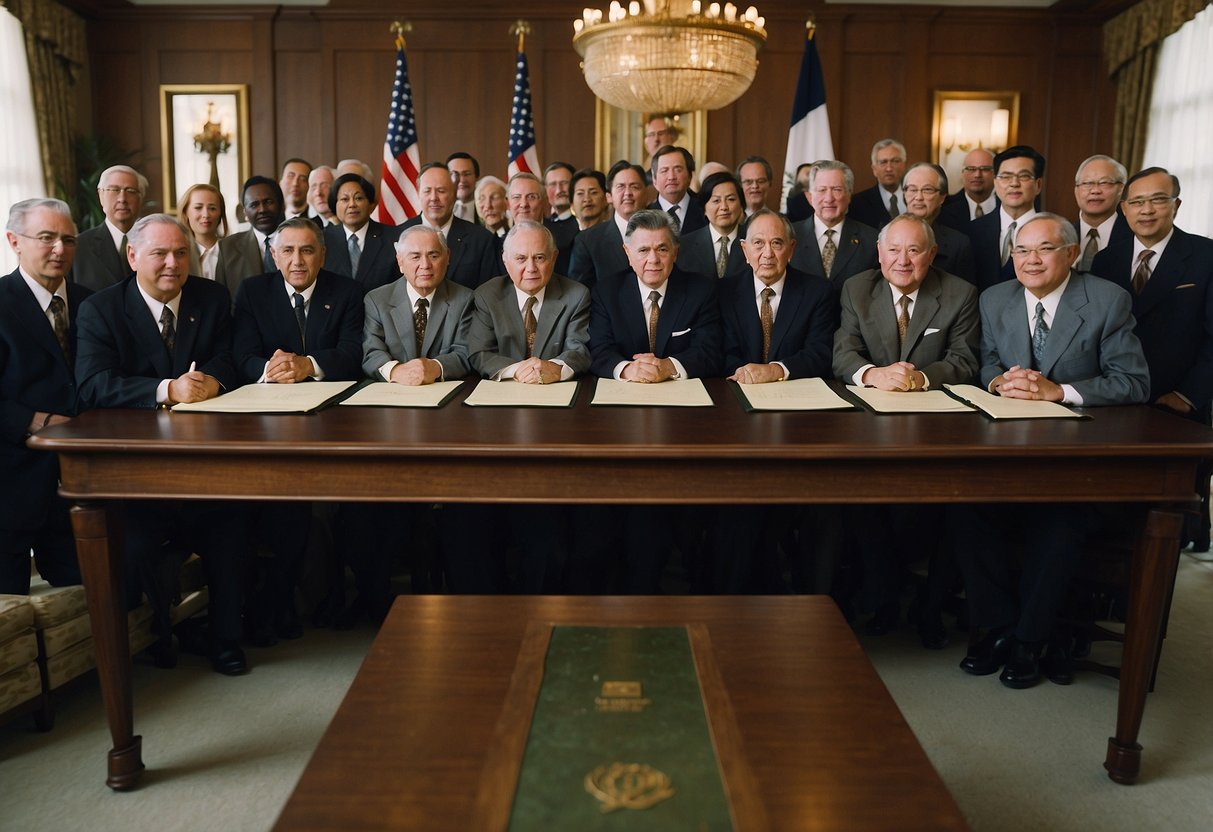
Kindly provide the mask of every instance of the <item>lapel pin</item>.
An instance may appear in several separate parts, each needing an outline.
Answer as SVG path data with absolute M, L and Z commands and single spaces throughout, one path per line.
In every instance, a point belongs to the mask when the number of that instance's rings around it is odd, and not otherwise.
M 331 310 L 331 305 L 326 303 L 326 304 L 323 305 L 325 310 Z

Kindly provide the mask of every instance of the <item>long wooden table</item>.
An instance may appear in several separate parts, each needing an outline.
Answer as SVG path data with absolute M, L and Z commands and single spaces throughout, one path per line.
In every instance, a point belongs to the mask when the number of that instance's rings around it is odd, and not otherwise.
M 966 821 L 835 605 L 826 596 L 644 597 L 407 596 L 398 599 L 276 824 L 277 830 L 505 830 L 542 671 L 547 625 L 690 627 L 707 716 L 736 830 L 967 830 Z M 549 784 L 568 803 L 593 800 L 582 788 L 583 771 Z M 611 816 L 617 830 L 643 819 Z M 586 720 L 610 720 L 587 707 Z M 677 792 L 673 800 L 695 800 Z
M 462 407 L 469 385 L 441 410 L 332 407 L 312 416 L 174 414 L 161 411 L 97 410 L 31 437 L 31 446 L 61 454 L 61 494 L 77 502 L 73 517 L 112 740 L 107 782 L 114 789 L 132 789 L 142 773 L 141 739 L 135 736 L 122 580 L 123 554 L 111 542 L 104 500 L 163 497 L 448 502 L 678 503 L 1137 502 L 1151 505 L 1135 548 L 1116 730 L 1108 740 L 1105 767 L 1116 782 L 1133 783 L 1139 774 L 1141 749 L 1137 741 L 1169 583 L 1176 568 L 1181 517 L 1175 506 L 1193 500 L 1198 461 L 1213 456 L 1213 430 L 1148 407 L 1098 408 L 1092 420 L 991 421 L 976 413 L 882 416 L 865 412 L 745 413 L 724 380 L 707 381 L 715 408 L 590 408 L 592 383 L 583 382 L 574 408 L 553 410 Z

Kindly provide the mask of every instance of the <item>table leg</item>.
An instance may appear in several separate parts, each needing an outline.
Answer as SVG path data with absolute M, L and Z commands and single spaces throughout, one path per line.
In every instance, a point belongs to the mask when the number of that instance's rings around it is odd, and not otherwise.
M 101 503 L 80 503 L 72 508 L 71 515 L 92 630 L 102 697 L 114 747 L 109 751 L 107 784 L 111 789 L 122 791 L 135 788 L 144 768 L 141 756 L 141 737 L 133 735 L 133 711 L 131 677 L 131 664 L 126 607 L 124 602 L 123 553 L 118 545 L 111 547 L 105 506 Z
M 1127 785 L 1135 783 L 1139 773 L 1142 747 L 1137 741 L 1143 715 L 1148 687 L 1157 652 L 1169 581 L 1176 571 L 1183 518 L 1179 511 L 1152 509 L 1147 512 L 1144 528 L 1134 547 L 1131 571 L 1129 604 L 1125 629 L 1125 640 L 1120 677 L 1116 735 L 1109 738 L 1104 766 L 1113 781 Z

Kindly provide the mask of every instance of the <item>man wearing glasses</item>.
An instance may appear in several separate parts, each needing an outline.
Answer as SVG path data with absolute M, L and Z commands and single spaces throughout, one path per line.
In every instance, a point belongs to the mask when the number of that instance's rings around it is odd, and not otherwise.
M 970 283 L 975 281 L 973 256 L 970 241 L 966 234 L 942 224 L 938 220 L 948 189 L 947 175 L 940 166 L 930 162 L 919 162 L 909 168 L 903 181 L 903 190 L 907 203 L 907 212 L 922 219 L 932 226 L 937 250 L 933 263 L 935 268 L 962 278 Z
M 115 165 L 102 172 L 97 191 L 105 219 L 104 223 L 80 233 L 71 280 L 95 291 L 119 283 L 131 273 L 127 259 L 127 234 L 139 216 L 148 183 L 144 176 L 128 166 Z
M 906 152 L 903 144 L 891 137 L 875 142 L 871 154 L 872 171 L 877 180 L 877 185 L 853 195 L 849 212 L 851 218 L 878 230 L 905 211 L 907 202 L 901 191 L 901 183 L 906 171 Z
M 962 169 L 963 187 L 958 193 L 948 196 L 940 213 L 939 221 L 947 226 L 968 234 L 970 222 L 995 211 L 999 205 L 994 190 L 994 179 L 993 154 L 983 147 L 971 151 L 965 156 Z
M 1042 190 L 1045 158 L 1030 146 L 1012 146 L 996 155 L 993 162 L 995 187 L 1000 203 L 999 210 L 972 221 L 969 232 L 973 247 L 978 290 L 982 293 L 992 285 L 1015 278 L 1011 252 L 1017 240 L 1018 230 L 1036 214 L 1035 201 Z
M 1105 155 L 1094 155 L 1080 164 L 1075 177 L 1075 197 L 1079 210 L 1079 220 L 1075 225 L 1079 235 L 1080 255 L 1074 267 L 1081 271 L 1090 271 L 1095 257 L 1113 241 L 1131 237 L 1130 230 L 1118 208 L 1127 175 L 1125 168 L 1117 160 Z

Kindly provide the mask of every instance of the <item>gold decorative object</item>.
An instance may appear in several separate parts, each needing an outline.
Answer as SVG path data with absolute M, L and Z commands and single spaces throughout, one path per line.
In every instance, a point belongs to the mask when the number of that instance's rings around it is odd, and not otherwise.
M 608 13 L 586 7 L 581 18 L 574 21 L 573 46 L 583 58 L 582 67 L 587 84 L 602 101 L 628 111 L 669 113 L 721 108 L 737 100 L 751 85 L 758 65 L 757 54 L 766 39 L 765 22 L 753 5 L 741 13 L 733 3 L 703 3 L 699 0 L 632 0 L 626 6 L 613 0 Z
M 614 762 L 597 767 L 586 775 L 584 782 L 586 790 L 601 802 L 600 811 L 605 814 L 624 808 L 638 810 L 647 809 L 671 797 L 676 793 L 669 776 L 647 764 Z
M 193 136 L 196 151 L 207 154 L 210 167 L 209 184 L 218 189 L 220 185 L 217 161 L 218 155 L 228 152 L 231 146 L 231 134 L 222 132 L 222 124 L 213 120 L 214 102 L 207 101 L 207 116 L 200 133 Z

